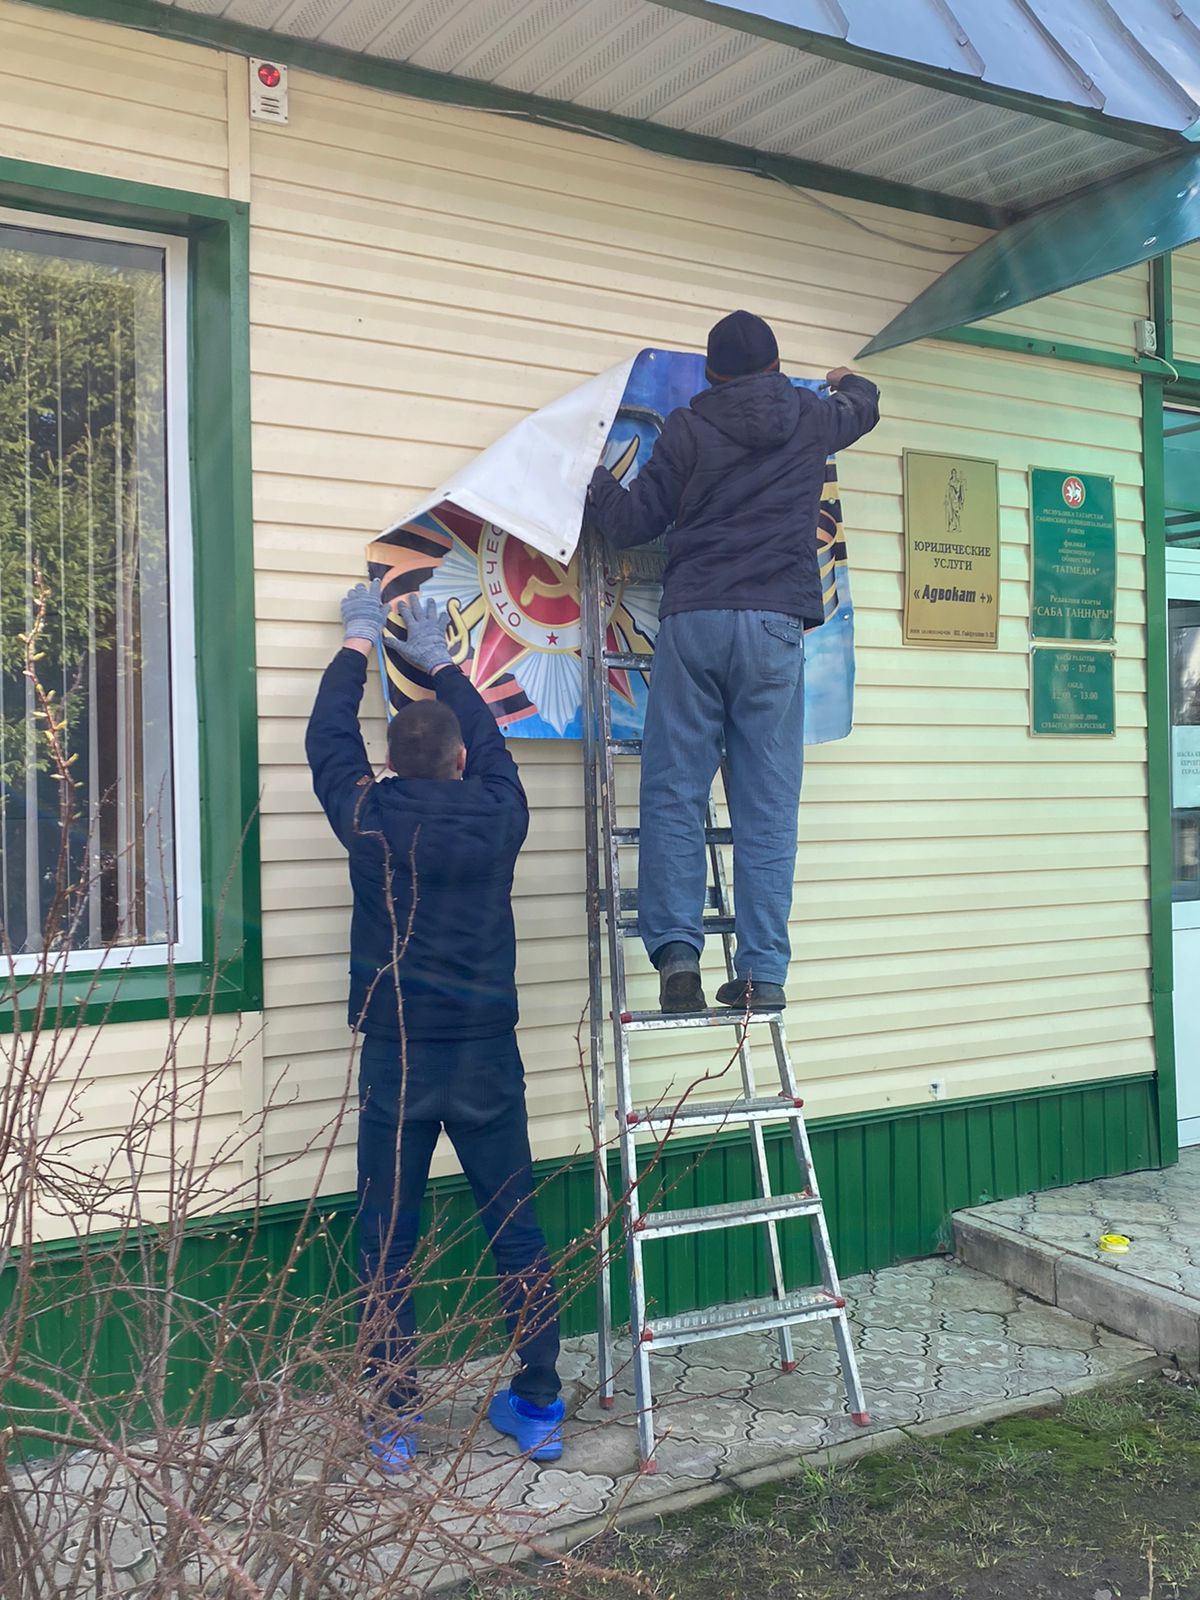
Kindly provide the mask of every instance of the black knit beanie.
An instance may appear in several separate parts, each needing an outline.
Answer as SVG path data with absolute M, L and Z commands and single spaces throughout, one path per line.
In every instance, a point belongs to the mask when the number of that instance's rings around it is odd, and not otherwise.
M 723 318 L 710 330 L 707 348 L 706 375 L 711 383 L 777 369 L 779 364 L 779 353 L 776 338 L 770 326 L 761 318 L 744 310 L 737 310 Z

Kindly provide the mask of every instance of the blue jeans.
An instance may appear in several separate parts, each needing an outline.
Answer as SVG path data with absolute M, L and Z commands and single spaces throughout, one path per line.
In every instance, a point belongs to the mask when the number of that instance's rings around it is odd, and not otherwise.
M 419 1234 L 420 1212 L 433 1151 L 444 1126 L 469 1182 L 494 1255 L 502 1304 L 522 1364 L 511 1385 L 514 1394 L 536 1405 L 549 1405 L 561 1389 L 556 1367 L 559 1350 L 557 1295 L 544 1239 L 534 1208 L 523 1067 L 513 1033 L 494 1038 L 453 1042 L 408 1042 L 403 1089 L 399 1043 L 383 1039 L 363 1038 L 359 1069 L 360 1109 L 358 1137 L 359 1238 L 363 1312 L 382 1331 L 368 1358 L 389 1403 L 398 1408 L 413 1409 L 418 1399 L 415 1353 L 415 1317 L 410 1290 L 410 1265 Z
M 796 618 L 764 611 L 713 610 L 672 614 L 663 620 L 656 644 L 645 723 L 641 768 L 638 912 L 641 934 L 651 956 L 666 943 L 681 942 L 703 949 L 701 920 L 708 874 L 703 829 L 706 803 L 724 751 L 727 760 L 733 845 L 737 976 L 777 985 L 785 982 L 790 958 L 788 923 L 792 901 L 803 756 L 803 626 Z

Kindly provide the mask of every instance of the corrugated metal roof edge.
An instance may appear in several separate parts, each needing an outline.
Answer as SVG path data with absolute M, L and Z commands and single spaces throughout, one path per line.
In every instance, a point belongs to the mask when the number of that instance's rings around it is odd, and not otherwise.
M 1173 149 L 1197 135 L 1193 129 L 1172 130 L 1116 118 L 1099 109 L 1070 105 L 1025 91 L 990 84 L 969 75 L 874 51 L 837 38 L 722 4 L 717 0 L 650 0 L 663 9 L 689 15 L 727 29 L 750 34 L 815 55 L 931 89 L 988 104 L 1158 152 Z
M 26 6 L 114 24 L 195 45 L 278 60 L 300 69 L 397 94 L 484 111 L 494 110 L 586 134 L 618 139 L 656 153 L 756 173 L 799 187 L 991 230 L 1002 227 L 1016 215 L 1016 211 L 788 156 L 776 155 L 702 135 L 683 132 L 658 123 L 601 112 L 365 54 L 314 43 L 145 0 L 19 0 Z

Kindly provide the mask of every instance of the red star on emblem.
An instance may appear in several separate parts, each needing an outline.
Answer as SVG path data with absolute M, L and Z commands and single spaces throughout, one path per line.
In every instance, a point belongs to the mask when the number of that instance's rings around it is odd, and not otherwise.
M 547 642 L 552 645 L 557 644 L 558 640 L 558 635 L 552 632 L 547 635 Z

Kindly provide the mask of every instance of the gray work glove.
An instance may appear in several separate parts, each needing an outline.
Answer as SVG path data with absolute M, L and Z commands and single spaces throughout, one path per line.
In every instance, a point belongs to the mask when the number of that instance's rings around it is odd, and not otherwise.
M 341 602 L 341 612 L 344 629 L 344 640 L 359 639 L 375 643 L 380 639 L 388 613 L 388 608 L 381 595 L 381 581 L 375 578 L 369 585 L 360 583 L 350 589 Z
M 437 668 L 452 665 L 452 658 L 446 643 L 447 616 L 439 612 L 437 604 L 431 597 L 422 608 L 419 597 L 410 605 L 402 600 L 397 607 L 397 618 L 406 628 L 406 636 L 403 640 L 390 633 L 385 635 L 385 644 L 410 664 L 426 674 L 432 674 Z

